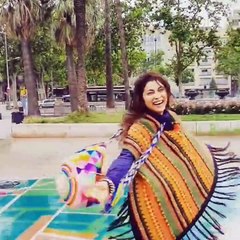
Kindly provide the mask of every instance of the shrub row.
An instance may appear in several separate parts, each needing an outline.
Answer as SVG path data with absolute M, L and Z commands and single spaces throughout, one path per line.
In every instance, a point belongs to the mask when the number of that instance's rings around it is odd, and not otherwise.
M 214 101 L 207 101 L 209 102 L 200 101 L 194 100 L 196 101 L 187 100 L 186 101 L 182 101 L 176 102 L 172 105 L 172 110 L 176 112 L 176 113 L 180 115 L 197 114 L 218 114 L 222 113 L 231 114 L 240 114 L 240 101 L 226 101 L 222 100 Z

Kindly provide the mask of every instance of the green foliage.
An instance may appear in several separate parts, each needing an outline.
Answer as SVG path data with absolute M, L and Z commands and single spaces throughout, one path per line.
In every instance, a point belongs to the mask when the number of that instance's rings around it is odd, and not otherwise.
M 105 85 L 105 70 L 104 72 L 105 66 L 105 53 L 104 32 L 100 31 L 98 35 L 96 36 L 94 45 L 92 47 L 88 53 L 86 57 L 86 63 L 87 75 L 88 83 L 91 85 Z
M 3 0 L 1 5 L 0 12 L 0 22 L 5 25 L 5 29 L 11 38 L 20 39 L 30 39 L 34 36 L 35 32 L 37 26 L 43 22 L 51 16 L 51 12 L 54 5 L 54 1 L 48 0 L 33 0 L 29 1 L 23 0 L 19 1 L 11 0 Z
M 204 114 L 208 115 L 229 114 L 233 114 L 233 116 L 229 117 L 230 119 L 226 118 L 226 120 L 235 120 L 240 119 L 240 114 L 238 118 L 232 119 L 234 116 L 234 114 L 238 114 L 240 113 L 240 102 L 238 101 L 228 101 L 224 100 L 212 101 L 206 101 L 199 99 L 197 100 L 187 101 L 183 102 L 179 101 L 180 102 L 175 102 L 171 107 L 173 111 L 174 111 L 179 115 L 185 115 Z M 210 119 L 212 118 L 211 116 Z
M 152 19 L 156 24 L 154 25 L 158 27 L 163 31 L 169 34 L 169 40 L 171 45 L 175 51 L 175 54 L 171 62 L 171 67 L 173 71 L 173 76 L 177 84 L 181 83 L 183 71 L 195 61 L 199 61 L 204 54 L 204 47 L 219 47 L 219 42 L 216 34 L 216 30 L 219 25 L 219 20 L 225 12 L 225 8 L 223 4 L 218 1 L 210 0 L 191 0 L 185 4 L 181 4 L 181 1 L 174 1 L 162 0 L 160 5 L 156 0 L 152 14 Z M 204 23 L 205 19 L 204 15 L 207 15 L 208 20 L 212 27 L 206 28 L 202 27 Z
M 45 82 L 49 82 L 53 80 L 54 84 L 58 86 L 65 86 L 67 82 L 66 73 L 66 68 L 65 63 L 66 59 L 64 49 L 57 45 L 53 39 L 50 34 L 50 30 L 48 26 L 44 24 L 44 26 L 39 27 L 33 40 L 33 44 L 34 60 L 39 77 L 43 78 Z
M 142 68 L 143 70 L 148 71 L 155 71 L 167 76 L 170 75 L 170 70 L 168 66 L 164 64 L 164 53 L 163 51 L 159 51 L 155 53 L 154 52 L 152 53 L 151 54 L 149 58 L 148 57 L 144 63 L 143 61 Z
M 194 74 L 192 70 L 190 69 L 185 69 L 182 74 L 182 82 L 185 83 L 194 82 Z
M 29 124 L 36 123 L 117 123 L 121 122 L 124 113 L 123 112 L 105 113 L 106 112 L 100 113 L 91 113 L 83 114 L 78 112 L 74 112 L 65 117 L 52 118 L 36 117 L 31 117 L 25 118 L 24 122 Z
M 145 30 L 144 24 L 147 13 L 147 7 L 139 1 L 135 1 L 135 5 L 132 4 L 131 1 L 125 1 L 123 5 L 123 17 L 125 28 L 127 50 L 128 54 L 129 72 L 129 76 L 135 75 L 142 71 L 143 64 L 146 60 L 146 55 L 142 47 L 142 36 Z M 105 45 L 104 30 L 102 29 L 98 34 L 93 45 L 88 54 L 86 60 L 87 74 L 89 84 L 101 85 L 105 85 L 105 76 L 104 72 L 105 66 Z M 122 71 L 120 45 L 119 39 L 117 22 L 115 17 L 112 17 L 111 16 L 112 38 L 112 53 L 113 75 L 113 80 L 114 84 L 123 84 L 122 79 Z M 115 10 L 113 5 L 112 10 L 112 16 L 113 16 Z
M 10 39 L 7 39 L 8 59 L 9 74 L 10 76 L 11 77 L 13 73 L 21 73 L 22 71 L 22 65 L 21 58 L 20 45 L 18 41 Z M 0 64 L 1 80 L 6 82 L 6 64 L 5 45 L 4 36 L 2 33 L 0 36 Z
M 74 9 L 74 0 L 63 0 L 65 1 L 59 0 L 61 1 L 57 1 L 53 12 L 52 27 L 55 37 L 57 42 L 64 47 L 66 44 L 70 46 L 76 46 L 75 32 L 76 30 L 76 19 Z M 102 0 L 89 0 L 86 4 L 86 20 L 87 24 L 86 41 L 86 52 L 94 42 L 95 36 L 103 25 L 104 21 L 103 22 Z
M 226 44 L 222 46 L 219 50 L 217 54 L 218 63 L 218 67 L 217 70 L 226 74 L 232 76 L 238 80 L 240 80 L 240 64 L 239 66 L 240 60 L 240 29 L 229 29 L 228 34 L 228 38 Z
M 30 124 L 39 123 L 120 123 L 124 114 L 124 112 L 107 113 L 106 112 L 100 113 L 93 113 L 83 114 L 75 112 L 65 117 L 59 117 L 55 118 L 47 117 L 28 117 L 24 119 L 24 123 Z M 225 114 L 219 113 L 221 114 L 203 114 L 205 115 L 198 114 L 182 115 L 181 118 L 182 121 L 223 121 L 240 120 L 240 115 L 238 114 Z

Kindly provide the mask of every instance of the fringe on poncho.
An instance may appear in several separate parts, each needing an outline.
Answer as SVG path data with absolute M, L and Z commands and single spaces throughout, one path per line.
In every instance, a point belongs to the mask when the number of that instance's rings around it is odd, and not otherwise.
M 221 148 L 217 148 L 210 145 L 201 145 L 197 142 L 190 135 L 186 134 L 181 125 L 173 114 L 175 121 L 173 131 L 164 131 L 161 136 L 159 143 L 154 149 L 149 157 L 147 162 L 142 166 L 132 182 L 126 202 L 124 202 L 116 220 L 111 224 L 108 230 L 119 229 L 129 224 L 132 228 L 116 236 L 112 236 L 110 239 L 164 240 L 185 239 L 194 240 L 217 239 L 217 235 L 224 234 L 218 220 L 225 217 L 219 210 L 219 206 L 225 206 L 227 201 L 235 199 L 235 195 L 232 191 L 232 188 L 239 184 L 239 176 L 240 172 L 235 163 L 239 163 L 240 159 L 234 154 L 227 151 L 228 146 Z M 138 159 L 144 151 L 149 148 L 152 138 L 160 127 L 160 123 L 147 114 L 145 117 L 132 125 L 125 140 L 123 148 L 128 149 Z M 128 236 L 131 231 L 133 233 L 132 238 Z

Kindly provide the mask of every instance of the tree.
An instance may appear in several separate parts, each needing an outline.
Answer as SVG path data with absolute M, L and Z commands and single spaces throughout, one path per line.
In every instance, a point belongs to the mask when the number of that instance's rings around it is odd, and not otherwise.
M 68 1 L 58 1 L 54 12 L 53 29 L 55 34 L 55 38 L 58 44 L 65 48 L 66 58 L 67 77 L 68 81 L 69 90 L 71 106 L 71 111 L 77 111 L 79 106 L 79 99 L 78 84 L 77 80 L 75 63 L 74 56 L 74 48 L 76 44 L 75 34 L 76 28 L 76 18 L 74 12 L 74 5 L 72 0 Z
M 124 23 L 126 45 L 128 56 L 128 77 L 132 77 L 138 75 L 143 72 L 143 63 L 145 63 L 147 57 L 145 52 L 142 48 L 142 37 L 145 30 L 145 18 L 148 11 L 145 5 L 141 3 L 133 5 L 130 0 L 122 2 L 122 15 Z M 99 31 L 94 44 L 88 53 L 86 60 L 87 72 L 89 83 L 97 85 L 105 85 L 105 76 L 102 70 L 105 66 L 104 55 L 105 44 L 104 37 L 104 33 L 103 29 Z M 111 20 L 112 60 L 113 82 L 114 85 L 120 85 L 124 84 L 123 79 L 123 70 L 121 62 L 121 54 L 119 34 L 119 30 L 116 17 L 112 17 Z M 112 4 L 112 15 L 114 15 L 116 11 L 116 6 Z
M 182 74 L 182 83 L 185 83 L 194 82 L 194 74 L 191 69 L 185 69 Z
M 6 28 L 6 32 L 10 38 L 17 38 L 20 40 L 24 72 L 24 79 L 28 93 L 28 115 L 40 115 L 38 104 L 38 95 L 36 81 L 36 76 L 34 70 L 34 65 L 32 51 L 31 40 L 34 35 L 37 26 L 45 17 L 49 16 L 49 12 L 50 12 L 53 6 L 49 5 L 50 1 L 42 0 L 7 0 L 2 2 L 1 11 L 1 22 Z
M 230 75 L 232 79 L 232 85 L 237 89 L 233 89 L 233 95 L 235 95 L 238 91 L 238 87 L 240 79 L 240 29 L 229 29 L 228 34 L 228 38 L 226 44 L 219 48 L 219 50 L 217 53 L 216 57 L 218 61 L 217 71 L 222 72 L 227 75 Z
M 74 8 L 74 2 L 71 0 L 67 0 L 61 1 L 56 1 L 56 7 L 54 13 L 53 29 L 55 34 L 55 38 L 60 46 L 62 46 L 65 48 L 67 60 L 67 70 L 69 90 L 70 94 L 71 106 L 71 111 L 78 111 L 80 103 L 79 93 L 79 89 L 76 72 L 76 66 L 75 49 L 77 41 L 76 38 L 76 18 Z M 92 1 L 87 1 L 86 6 L 87 10 L 86 15 L 86 24 L 85 51 L 86 53 L 90 49 L 95 39 L 99 26 L 102 26 L 103 24 L 101 11 L 99 11 L 99 7 L 101 10 L 101 1 Z
M 171 1 L 167 0 L 161 0 L 162 4 L 155 4 L 155 8 L 152 15 L 152 19 L 156 24 L 155 26 L 159 28 L 166 33 L 169 33 L 169 41 L 175 53 L 171 62 L 171 66 L 174 72 L 174 78 L 179 88 L 180 95 L 182 92 L 182 75 L 185 69 L 193 63 L 199 61 L 204 54 L 204 49 L 207 47 L 211 47 L 215 48 L 219 46 L 219 43 L 217 35 L 217 29 L 221 18 L 225 12 L 225 6 L 221 2 L 213 0 L 190 0 L 184 4 L 179 0 L 175 0 Z M 203 27 L 205 22 L 205 18 L 207 18 L 209 23 L 209 27 Z
M 105 49 L 106 69 L 106 81 L 107 99 L 107 103 L 106 101 L 107 108 L 114 108 L 115 103 L 114 102 L 113 88 L 112 71 L 112 59 L 111 54 L 112 56 L 111 37 L 111 19 L 110 14 L 111 16 L 111 10 L 110 5 L 111 1 L 107 0 L 105 0 Z
M 12 97 L 11 100 L 14 100 L 14 107 L 16 107 L 17 96 L 16 85 L 16 76 L 20 73 L 22 72 L 22 62 L 20 61 L 21 51 L 19 41 L 11 39 L 7 39 L 7 46 L 5 46 L 5 37 L 3 33 L 0 37 L 0 64 L 1 80 L 2 84 L 1 88 L 3 88 L 4 92 L 7 92 L 7 81 L 6 60 L 6 51 L 5 47 L 7 47 L 8 68 L 9 80 L 11 92 Z
M 159 51 L 152 53 L 151 54 L 146 60 L 144 63 L 143 68 L 146 71 L 155 71 L 167 76 L 170 75 L 170 70 L 168 66 L 164 64 L 164 52 L 160 50 L 161 51 Z
M 43 94 L 39 96 L 45 98 L 50 95 L 49 89 L 53 89 L 54 85 L 61 86 L 67 86 L 66 78 L 67 80 L 66 73 L 66 69 L 65 67 L 66 63 L 66 59 L 64 49 L 57 44 L 51 36 L 50 31 L 51 26 L 50 22 L 46 22 L 43 26 L 39 27 L 32 42 L 32 46 L 34 54 L 35 70 L 37 77 L 37 82 L 39 87 L 43 90 L 45 90 Z
M 79 111 L 83 113 L 87 113 L 88 111 L 88 105 L 87 96 L 86 89 L 87 91 L 86 74 L 85 64 L 86 44 L 86 0 L 74 0 L 74 9 L 76 17 L 76 33 L 77 53 L 78 53 L 77 58 L 77 69 L 76 67 L 77 75 L 77 79 L 79 94 L 79 98 L 78 104 L 79 102 L 78 111 Z
M 126 45 L 125 32 L 124 25 L 122 17 L 122 8 L 120 0 L 115 0 L 116 10 L 117 19 L 119 31 L 120 41 L 121 52 L 122 66 L 123 75 L 125 88 L 125 109 L 129 109 L 128 108 L 130 104 L 130 91 L 128 75 L 128 61 Z

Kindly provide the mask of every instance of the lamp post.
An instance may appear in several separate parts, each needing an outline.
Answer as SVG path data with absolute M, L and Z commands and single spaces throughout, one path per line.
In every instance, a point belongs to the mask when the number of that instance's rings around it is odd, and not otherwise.
M 7 82 L 7 105 L 6 107 L 9 111 L 10 107 L 10 84 L 9 73 L 8 58 L 8 46 L 6 32 L 2 31 L 0 33 L 2 33 L 4 35 L 4 39 L 5 55 L 6 68 Z
M 0 33 L 2 33 L 4 35 L 4 39 L 5 55 L 6 68 L 7 84 L 7 102 L 6 109 L 9 110 L 10 110 L 11 95 L 10 94 L 10 85 L 9 68 L 9 62 L 16 59 L 20 59 L 20 57 L 16 57 L 11 59 L 8 59 L 8 47 L 7 36 L 6 32 L 2 31 Z
M 9 73 L 8 58 L 8 49 L 7 38 L 6 33 L 3 33 L 4 35 L 5 51 L 6 66 L 7 80 L 7 89 L 9 92 L 10 88 Z M 10 96 L 9 99 L 10 101 Z
M 154 37 L 154 67 L 156 67 L 156 57 L 157 51 L 156 47 L 157 39 L 155 35 Z

